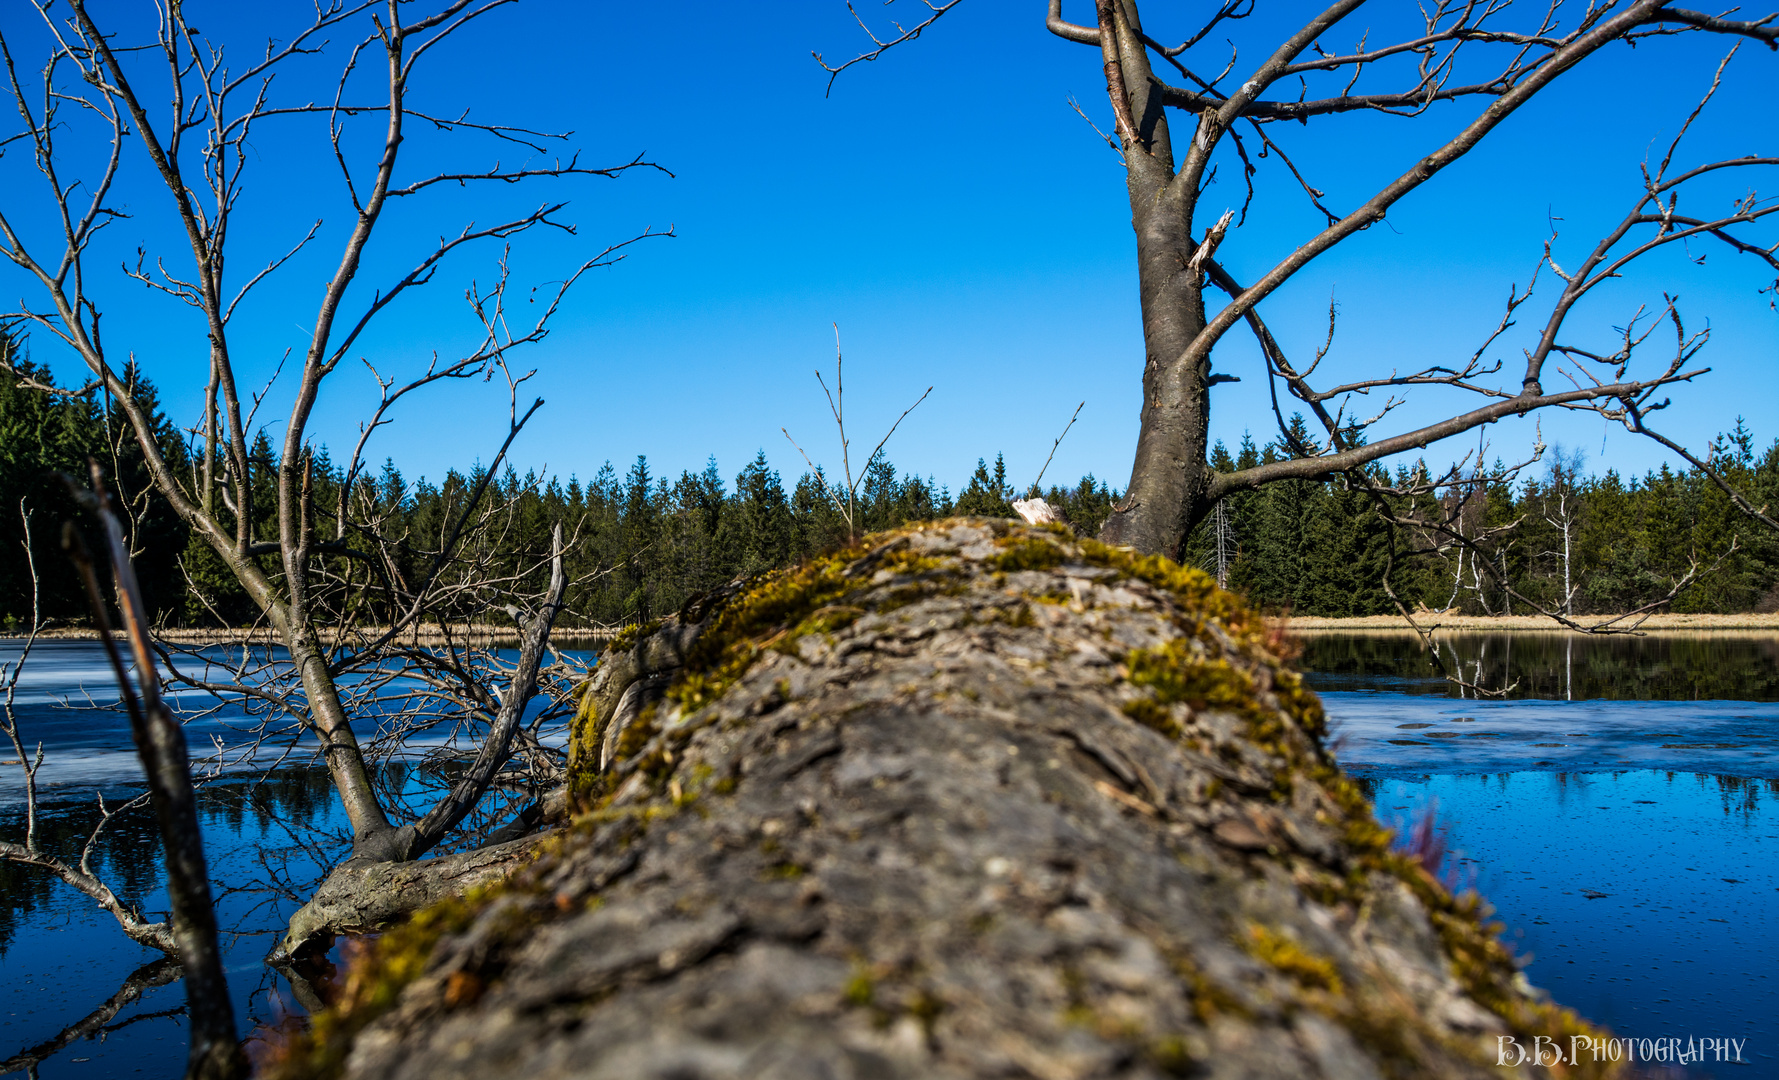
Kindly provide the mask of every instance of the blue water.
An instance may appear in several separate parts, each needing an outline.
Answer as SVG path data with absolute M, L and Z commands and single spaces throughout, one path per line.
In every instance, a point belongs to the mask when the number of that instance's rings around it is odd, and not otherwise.
M 204 776 L 197 797 L 237 1020 L 244 1035 L 297 1011 L 289 986 L 262 962 L 292 913 L 332 865 L 349 854 L 349 835 L 326 776 L 313 759 L 313 741 L 300 737 L 288 718 L 271 720 L 189 690 L 168 697 L 182 713 L 196 771 Z M 93 902 L 41 870 L 0 862 L 0 1073 L 34 1066 L 40 1077 L 178 1076 L 185 1060 L 184 987 L 177 981 L 147 990 L 109 1017 L 94 1037 L 77 1041 L 39 1060 L 37 1049 L 105 1005 L 134 972 L 160 955 L 131 943 Z M 45 762 L 39 773 L 38 847 L 72 860 L 95 824 L 99 797 L 115 805 L 139 793 L 142 775 L 108 663 L 96 642 L 40 642 L 33 650 L 13 702 L 28 755 L 42 742 Z M 149 808 L 120 813 L 102 832 L 91 863 L 99 877 L 152 918 L 164 917 L 166 898 L 158 863 L 158 834 Z M 24 783 L 14 751 L 0 740 L 0 837 L 20 841 L 24 831 Z M 224 682 L 240 650 L 207 649 L 192 673 Z M 413 768 L 390 771 L 414 812 L 423 812 L 430 799 Z M 16 659 L 20 643 L 0 640 L 0 666 Z M 448 738 L 445 730 L 418 740 L 419 749 L 436 747 Z M 404 690 L 393 682 L 379 696 L 391 704 Z M 562 736 L 544 731 L 546 745 Z
M 99 1008 L 135 970 L 160 956 L 127 940 L 112 918 L 74 890 L 29 868 L 13 868 L 11 896 L 0 897 L 0 975 L 0 1070 L 24 1068 L 31 1050 Z M 262 1024 L 276 1024 L 294 1000 L 288 986 L 261 962 L 298 903 L 269 890 L 275 874 L 300 886 L 321 876 L 324 865 L 296 846 L 267 813 L 243 810 L 240 799 L 252 782 L 209 787 L 200 797 L 200 812 L 220 924 L 233 931 L 224 937 L 225 968 L 238 1022 L 244 1034 Z M 183 1072 L 187 1041 L 184 985 L 178 980 L 148 991 L 118 1012 L 96 1037 L 76 1041 L 36 1066 L 39 1077 L 176 1077 Z M 114 824 L 105 835 L 114 840 L 94 862 L 94 871 L 150 914 L 164 912 L 168 901 L 157 868 L 158 837 L 151 813 L 143 809 Z M 281 784 L 306 789 L 310 799 L 277 798 L 277 815 L 315 842 L 325 859 L 338 859 L 348 852 L 323 775 L 314 775 Z M 20 873 L 37 873 L 44 894 L 21 896 Z M 50 828 L 75 809 L 65 801 L 46 807 Z M 9 838 L 20 832 L 18 817 L 0 817 L 0 827 Z
M 1381 820 L 1408 824 L 1433 806 L 1452 850 L 1446 873 L 1460 887 L 1475 887 L 1492 905 L 1529 979 L 1564 1005 L 1626 1037 L 1697 1036 L 1745 1038 L 1747 1066 L 1690 1069 L 1688 1075 L 1779 1076 L 1779 964 L 1774 961 L 1779 913 L 1779 781 L 1640 769 L 1620 772 L 1397 775 L 1377 781 L 1374 800 Z
M 126 714 L 117 705 L 116 680 L 100 646 L 92 641 L 48 641 L 35 644 L 13 701 L 29 754 L 42 741 L 46 756 L 38 777 L 38 787 L 47 799 L 95 790 L 122 791 L 140 783 L 143 773 L 132 743 Z M 300 762 L 313 752 L 314 739 L 302 733 L 296 719 L 258 705 L 250 712 L 237 698 L 224 702 L 205 692 L 179 687 L 167 680 L 163 669 L 165 697 L 184 724 L 195 770 L 205 775 L 264 768 L 276 763 Z M 264 663 L 268 650 L 214 647 L 194 657 L 179 657 L 180 669 L 189 677 L 212 684 L 231 684 Z M 369 745 L 377 725 L 362 722 L 396 710 L 416 685 L 400 679 L 378 679 L 362 700 L 352 702 L 361 744 Z M 451 724 L 404 739 L 405 754 L 412 756 L 450 740 Z M 0 807 L 23 800 L 23 779 L 19 769 L 0 766 Z M 0 667 L 14 661 L 21 649 L 16 640 L 0 640 Z M 16 758 L 9 745 L 0 739 L 0 761 Z M 362 675 L 341 679 L 343 691 L 368 678 Z M 585 651 L 563 650 L 565 658 L 590 660 Z M 544 703 L 536 698 L 527 716 L 535 715 Z M 510 660 L 517 650 L 502 650 L 501 655 Z M 270 656 L 281 659 L 284 651 L 272 648 Z
M 1504 635 L 1460 635 L 1449 667 L 1492 689 L 1540 687 L 1547 698 L 1479 698 L 1428 669 L 1409 638 L 1313 642 L 1304 659 L 1336 670 L 1308 675 L 1329 714 L 1330 740 L 1340 762 L 1372 793 L 1379 819 L 1405 833 L 1431 810 L 1450 850 L 1443 873 L 1456 888 L 1475 888 L 1491 904 L 1530 981 L 1566 1006 L 1622 1037 L 1742 1038 L 1744 1064 L 1688 1065 L 1684 1076 L 1779 1076 L 1779 783 L 1779 638 L 1746 636 L 1585 640 L 1547 634 L 1516 640 Z M 1765 700 L 1700 699 L 1702 690 Z M 1633 692 L 1659 700 L 1625 700 Z
M 1727 701 L 1480 700 L 1377 691 L 1321 691 L 1334 748 L 1344 767 L 1361 775 L 1393 776 L 1426 773 L 1582 772 L 1650 769 L 1779 779 L 1779 703 Z
M 1445 869 L 1459 887 L 1475 887 L 1488 899 L 1532 982 L 1581 1014 L 1629 1037 L 1696 1036 L 1745 1038 L 1748 1064 L 1688 1069 L 1687 1076 L 1779 1076 L 1779 967 L 1773 961 L 1779 924 L 1779 752 L 1779 702 L 1723 700 L 1625 701 L 1608 695 L 1625 684 L 1595 663 L 1596 681 L 1543 680 L 1555 693 L 1598 692 L 1582 700 L 1473 700 L 1449 691 L 1382 644 L 1354 663 L 1348 645 L 1338 675 L 1319 676 L 1338 758 L 1373 792 L 1381 821 L 1405 827 L 1433 807 L 1452 851 Z M 277 1021 L 293 998 L 261 961 L 296 902 L 268 887 L 281 880 L 297 896 L 346 850 L 332 795 L 318 774 L 287 770 L 271 777 L 235 773 L 200 796 L 213 879 L 239 891 L 219 891 L 230 980 L 242 1029 Z M 0 867 L 0 1061 L 54 1036 L 101 1005 L 151 953 L 132 944 L 84 897 L 34 871 Z M 95 645 L 56 643 L 33 663 L 20 712 L 30 738 L 46 742 L 45 828 L 75 847 L 90 823 L 95 795 L 127 796 L 139 774 L 122 715 L 101 709 L 110 679 Z M 184 1062 L 183 987 L 175 981 L 120 1009 L 100 1037 L 75 1042 L 36 1065 L 40 1077 L 176 1076 Z M 97 863 L 100 873 L 151 910 L 163 905 L 151 818 L 144 810 L 111 825 Z M 1663 672 L 1661 685 L 1757 696 L 1779 682 L 1760 649 L 1739 654 L 1727 680 L 1721 662 L 1706 684 L 1647 641 L 1637 647 L 1637 664 Z M 240 715 L 204 715 L 188 728 L 194 748 L 242 738 Z M 17 767 L 0 767 L 0 834 L 13 839 L 21 829 Z M 290 833 L 322 840 L 312 851 L 294 846 Z M 1713 663 L 1694 643 L 1687 664 Z M 1538 651 L 1521 647 L 1514 664 Z

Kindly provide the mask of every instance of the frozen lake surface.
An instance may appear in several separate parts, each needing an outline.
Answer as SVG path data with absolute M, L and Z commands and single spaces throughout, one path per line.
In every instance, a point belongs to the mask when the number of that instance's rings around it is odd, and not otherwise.
M 1448 643 L 1467 680 L 1494 687 L 1520 682 L 1509 700 L 1477 700 L 1429 670 L 1409 636 L 1310 640 L 1303 661 L 1330 714 L 1337 756 L 1371 790 L 1384 823 L 1405 826 L 1434 806 L 1452 850 L 1447 872 L 1491 901 L 1532 982 L 1623 1037 L 1703 1036 L 1747 1039 L 1746 1065 L 1688 1070 L 1686 1076 L 1779 1076 L 1779 940 L 1779 746 L 1779 636 L 1568 643 L 1548 635 L 1456 635 Z M 176 981 L 150 987 L 102 1019 L 98 1036 L 55 1045 L 63 1030 L 99 1010 L 152 954 L 128 942 L 90 902 L 38 872 L 0 864 L 0 1063 L 50 1077 L 177 1076 L 184 1062 L 183 987 Z M 200 799 L 214 879 L 235 889 L 221 899 L 231 983 L 243 1027 L 276 1021 L 292 995 L 260 961 L 295 903 L 271 886 L 315 874 L 316 859 L 342 852 L 332 791 L 314 771 L 286 769 L 274 775 L 242 774 L 208 787 Z M 96 645 L 55 642 L 34 664 L 20 714 L 30 739 L 45 742 L 46 812 L 40 828 L 59 845 L 76 845 L 95 817 L 94 790 L 128 795 L 138 774 L 123 715 L 100 708 L 111 681 Z M 99 852 L 100 872 L 151 910 L 164 906 L 152 819 L 145 811 L 113 824 Z M 241 737 L 239 715 L 215 714 L 191 725 L 192 748 Z M 0 769 L 0 836 L 20 830 L 17 768 Z M 314 852 L 293 846 L 292 833 L 324 840 Z

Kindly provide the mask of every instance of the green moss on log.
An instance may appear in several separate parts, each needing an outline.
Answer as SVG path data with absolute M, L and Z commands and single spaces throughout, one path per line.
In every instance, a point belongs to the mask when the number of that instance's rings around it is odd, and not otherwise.
M 1304 798 L 1343 848 L 1336 870 L 1300 874 L 1303 892 L 1328 905 L 1362 909 L 1385 881 L 1400 882 L 1421 903 L 1463 990 L 1520 1037 L 1598 1034 L 1572 1013 L 1530 995 L 1486 908 L 1474 894 L 1455 897 L 1413 860 L 1391 850 L 1392 833 L 1378 825 L 1369 803 L 1320 743 L 1327 723 L 1319 701 L 1285 665 L 1279 631 L 1200 571 L 1067 534 L 997 521 L 966 523 L 992 532 L 992 551 L 948 552 L 911 539 L 967 524 L 955 521 L 918 525 L 867 537 L 840 551 L 765 578 L 732 598 L 712 616 L 658 705 L 647 707 L 618 740 L 611 770 L 601 774 L 595 752 L 571 757 L 571 780 L 587 808 L 574 829 L 583 834 L 622 818 L 638 838 L 704 796 L 716 801 L 697 810 L 717 815 L 737 784 L 735 775 L 715 776 L 703 762 L 686 769 L 683 748 L 728 691 L 774 650 L 795 655 L 807 638 L 839 635 L 867 616 L 882 615 L 925 597 L 957 594 L 989 574 L 1001 598 L 985 618 L 1014 629 L 1037 624 L 1030 601 L 1069 604 L 1056 587 L 1063 573 L 1162 596 L 1177 636 L 1118 654 L 1126 715 L 1198 752 L 1200 736 L 1188 728 L 1193 714 L 1226 713 L 1239 718 L 1247 748 L 1266 756 L 1273 800 Z M 353 1035 L 392 1007 L 402 986 L 424 972 L 428 954 L 443 934 L 460 930 L 500 893 L 491 890 L 423 912 L 356 960 L 341 1002 L 320 1017 L 283 1076 L 324 1076 L 337 1068 Z M 1273 927 L 1248 923 L 1230 941 L 1295 987 L 1299 1003 L 1342 1025 L 1391 1072 L 1393 1061 L 1413 1062 L 1425 1025 L 1365 989 L 1363 972 L 1346 972 Z M 1240 998 L 1183 958 L 1174 961 L 1201 1021 L 1245 1012 Z M 1192 1069 L 1195 1044 L 1175 1034 L 1130 1032 L 1127 1042 L 1165 1073 Z M 875 968 L 864 957 L 844 997 L 855 1006 L 880 1007 Z M 804 864 L 786 857 L 767 867 L 764 877 L 790 882 L 807 873 Z M 584 695 L 575 737 L 592 746 L 591 695 Z M 1201 792 L 1206 803 L 1219 798 L 1225 781 L 1213 777 Z M 639 632 L 626 648 L 645 649 L 648 634 Z M 725 714 L 725 724 L 746 724 L 747 716 Z

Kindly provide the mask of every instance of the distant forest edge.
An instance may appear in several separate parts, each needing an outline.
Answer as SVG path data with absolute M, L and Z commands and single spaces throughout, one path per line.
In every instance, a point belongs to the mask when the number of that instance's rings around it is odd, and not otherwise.
M 789 490 L 761 452 L 728 483 L 713 457 L 702 472 L 656 477 L 641 456 L 621 475 L 609 462 L 588 480 L 503 471 L 482 496 L 491 512 L 483 554 L 525 589 L 558 521 L 575 542 L 566 560 L 571 587 L 563 629 L 607 627 L 670 614 L 694 595 L 740 576 L 791 564 L 844 542 L 847 523 L 823 494 L 819 472 L 805 472 Z M 1470 513 L 1479 529 L 1519 520 L 1490 556 L 1524 597 L 1559 608 L 1564 587 L 1562 522 L 1567 519 L 1575 614 L 1617 613 L 1659 600 L 1695 558 L 1706 565 L 1738 542 L 1722 567 L 1677 598 L 1672 610 L 1727 613 L 1779 610 L 1779 539 L 1745 517 L 1698 471 L 1583 475 L 1578 457 L 1557 452 L 1535 477 L 1491 485 Z M 113 407 L 95 395 L 49 394 L 5 379 L 0 387 L 0 627 L 15 629 L 30 615 L 30 581 L 19 508 L 28 507 L 43 613 L 63 626 L 88 621 L 78 582 L 60 551 L 60 527 L 75 511 L 55 472 L 81 473 L 89 456 L 99 459 L 132 512 L 140 575 L 156 618 L 169 626 L 249 626 L 258 613 L 222 563 L 151 490 L 144 459 Z M 1215 572 L 1220 527 L 1227 585 L 1265 610 L 1335 618 L 1394 612 L 1381 581 L 1394 550 L 1393 584 L 1406 603 L 1478 614 L 1527 614 L 1473 565 L 1460 566 L 1454 553 L 1426 553 L 1382 518 L 1366 495 L 1335 482 L 1285 481 L 1236 495 L 1190 539 L 1186 561 Z M 346 544 L 372 547 L 354 532 L 370 521 L 404 575 L 422 570 L 443 529 L 486 473 L 449 471 L 440 482 L 407 481 L 392 461 L 354 481 Z M 897 469 L 883 454 L 866 464 L 856 507 L 859 532 L 954 515 L 1015 516 L 1010 501 L 1026 493 L 1010 482 L 1001 458 L 980 461 L 960 492 Z M 1753 436 L 1740 420 L 1713 447 L 1715 464 L 1758 505 L 1779 505 L 1779 440 L 1757 455 Z M 1092 475 L 1042 493 L 1088 536 L 1096 533 L 1120 494 Z M 262 430 L 253 443 L 254 537 L 275 537 L 275 449 Z M 346 478 L 324 447 L 316 447 L 312 467 L 319 542 L 338 540 L 334 509 Z M 187 437 L 160 413 L 153 388 L 143 381 L 140 400 L 154 409 L 161 448 L 183 476 L 196 466 Z M 1286 455 L 1282 440 L 1261 446 L 1246 437 L 1233 455 L 1219 442 L 1212 463 L 1229 470 Z M 466 618 L 500 620 L 500 601 L 484 592 Z M 49 385 L 49 372 L 19 359 L 22 374 Z

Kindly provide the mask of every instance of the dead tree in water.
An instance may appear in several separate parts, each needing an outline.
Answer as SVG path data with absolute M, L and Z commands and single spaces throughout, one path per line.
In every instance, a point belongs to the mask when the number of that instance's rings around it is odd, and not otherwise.
M 469 815 L 515 751 L 538 753 L 524 721 L 561 597 L 552 569 L 562 550 L 537 553 L 528 578 L 476 575 L 475 541 L 490 525 L 488 486 L 541 401 L 521 396 L 530 373 L 512 366 L 513 351 L 542 339 L 569 288 L 592 269 L 617 262 L 642 234 L 585 257 L 519 307 L 509 304 L 511 244 L 538 229 L 574 232 L 558 200 L 450 228 L 394 273 L 366 258 L 385 221 L 450 190 L 490 191 L 655 168 L 640 158 L 599 168 L 550 153 L 565 137 L 448 114 L 415 97 L 421 70 L 503 4 L 444 0 L 423 13 L 398 0 L 326 0 L 286 38 L 240 58 L 188 21 L 189 7 L 161 5 L 152 26 L 111 27 L 83 0 L 72 0 L 65 15 L 39 4 L 36 29 L 13 22 L 0 37 L 14 119 L 0 139 L 32 151 L 7 157 L 0 204 L 0 251 L 24 300 L 0 318 L 77 357 L 127 418 L 160 495 L 237 581 L 283 647 L 271 668 L 194 670 L 174 663 L 174 677 L 193 687 L 220 690 L 300 729 L 254 740 L 294 750 L 298 733 L 317 744 L 352 828 L 355 854 L 369 860 L 413 860 L 445 840 Z M 391 552 L 402 544 L 355 507 L 369 440 L 415 392 L 444 382 L 499 379 L 507 389 L 507 429 L 483 476 L 443 524 L 417 574 L 405 574 Z M 133 215 L 157 218 L 176 246 L 156 253 L 145 239 L 123 275 L 196 317 L 191 345 L 209 358 L 192 475 L 181 475 L 163 452 L 119 357 L 151 336 L 159 352 L 178 321 L 100 329 L 106 296 L 99 271 L 115 256 L 101 241 Z M 376 769 L 365 689 L 398 685 L 417 679 L 450 723 L 478 738 L 474 763 L 451 781 L 440 810 L 402 822 Z M 327 230 L 321 220 L 290 229 L 290 245 L 243 272 L 225 273 L 230 236 L 249 236 L 250 176 L 266 133 L 291 124 L 317 136 L 312 190 L 334 188 L 348 228 Z M 418 292 L 473 248 L 499 251 L 492 281 L 467 285 L 471 332 L 462 348 L 401 376 L 357 353 L 392 305 Z M 255 490 L 254 420 L 284 362 L 260 354 L 263 327 L 237 331 L 268 283 L 303 280 L 311 250 L 330 241 L 339 245 L 300 347 L 270 493 Z M 316 505 L 311 419 L 342 365 L 364 360 L 381 396 L 348 460 L 337 506 Z M 419 645 L 415 629 L 466 607 L 505 616 L 523 642 L 517 668 L 453 640 L 439 650 Z M 530 158 L 524 165 L 442 163 L 424 136 L 481 138 Z M 308 74 L 331 57 L 336 74 L 313 99 Z M 428 156 L 424 170 L 409 172 L 417 141 Z M 338 622 L 379 612 L 380 627 Z
M 98 631 L 114 672 L 130 720 L 132 735 L 146 776 L 163 848 L 173 936 L 186 990 L 190 1038 L 187 1080 L 228 1080 L 248 1074 L 247 1061 L 240 1047 L 227 985 L 184 733 L 161 696 L 158 671 L 148 637 L 147 611 L 97 464 L 91 465 L 92 492 L 75 492 L 98 520 L 134 672 L 133 679 L 111 635 L 106 603 L 91 556 L 71 522 L 65 529 L 64 543 L 80 572 Z
M 107 805 L 102 794 L 98 796 L 100 818 L 71 861 L 41 848 L 38 841 L 39 796 L 37 778 L 46 758 L 40 741 L 33 749 L 18 712 L 18 690 L 43 628 L 35 553 L 29 543 L 31 514 L 22 501 L 19 509 L 24 529 L 24 555 L 32 591 L 31 618 L 18 652 L 0 665 L 0 730 L 6 735 L 22 774 L 25 816 L 24 835 L 17 840 L 0 840 L 0 859 L 44 869 L 84 895 L 113 917 L 129 939 L 172 957 L 179 952 L 173 929 L 165 922 L 151 922 L 136 908 L 122 899 L 94 870 L 91 861 L 101 835 L 113 818 L 148 801 L 145 794 L 120 805 Z

